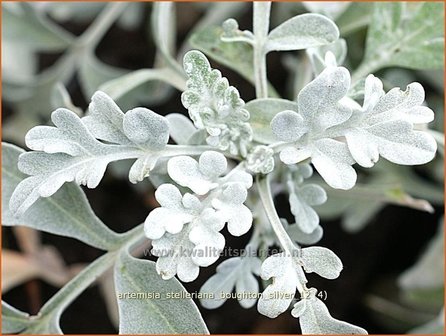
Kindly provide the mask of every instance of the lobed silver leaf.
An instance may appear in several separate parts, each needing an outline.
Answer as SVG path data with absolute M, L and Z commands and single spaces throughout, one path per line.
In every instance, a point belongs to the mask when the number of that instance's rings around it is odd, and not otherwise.
M 305 300 L 305 310 L 300 314 L 299 321 L 303 335 L 304 334 L 367 334 L 367 331 L 362 328 L 343 321 L 337 320 L 331 316 L 325 304 L 319 299 L 313 296 Z M 294 312 L 297 316 L 297 311 Z
M 268 257 L 263 263 L 261 267 L 261 275 L 262 279 L 267 280 L 273 277 L 273 282 L 267 286 L 259 300 L 257 305 L 258 311 L 262 314 L 271 318 L 274 318 L 286 311 L 289 307 L 296 292 L 296 285 L 298 282 L 298 278 L 292 262 L 292 258 L 282 252 Z M 277 293 L 281 293 L 278 298 Z
M 209 278 L 200 289 L 200 293 L 205 294 L 213 294 L 214 299 L 208 298 L 204 298 L 200 300 L 202 306 L 208 309 L 215 309 L 223 305 L 226 300 L 221 294 L 229 294 L 235 289 L 236 293 L 242 295 L 242 293 L 257 293 L 259 290 L 259 285 L 254 275 L 259 275 L 260 271 L 261 261 L 257 257 L 251 256 L 246 256 L 242 257 L 233 257 L 222 262 L 216 269 L 216 274 Z M 257 299 L 246 298 L 242 297 L 239 301 L 240 305 L 244 308 L 250 308 L 256 303 Z
M 303 265 L 304 269 L 308 274 L 313 272 L 323 277 L 329 279 L 333 279 L 337 278 L 342 270 L 343 266 L 341 260 L 330 250 L 323 247 L 313 246 L 311 247 L 303 248 L 301 252 L 301 258 Z
M 220 153 L 212 151 L 205 151 L 200 155 L 198 163 L 195 159 L 188 156 L 178 156 L 169 160 L 168 165 L 168 174 L 173 180 L 182 186 L 190 188 L 194 192 L 199 195 L 205 195 L 212 189 L 216 188 L 219 184 L 219 177 L 227 170 L 227 162 L 225 156 Z

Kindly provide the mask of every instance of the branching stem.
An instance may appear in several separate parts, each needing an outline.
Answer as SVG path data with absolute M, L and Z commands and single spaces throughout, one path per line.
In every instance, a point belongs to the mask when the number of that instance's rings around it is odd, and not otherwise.
M 33 321 L 30 328 L 39 330 L 39 325 L 44 324 L 49 320 L 54 319 L 58 320 L 64 309 L 68 306 L 87 288 L 102 274 L 108 270 L 115 262 L 117 257 L 122 250 L 128 248 L 136 243 L 141 243 L 147 239 L 143 234 L 143 223 L 128 232 L 121 234 L 121 241 L 115 249 L 108 252 L 97 259 L 73 278 L 63 287 L 43 306 L 38 315 L 33 317 Z
M 87 29 L 77 40 L 77 43 L 87 46 L 92 49 L 96 47 L 96 46 L 106 33 L 112 25 L 119 17 L 125 8 L 128 4 L 125 2 L 113 2 L 106 5 L 104 10 L 100 13 L 98 17 Z
M 281 222 L 276 210 L 271 192 L 269 175 L 263 176 L 257 175 L 257 183 L 258 191 L 264 207 L 264 209 L 274 231 L 287 257 L 291 257 L 294 263 L 296 272 L 298 276 L 299 281 L 296 285 L 302 296 L 309 290 L 306 287 L 307 280 L 301 265 L 297 261 L 298 258 L 301 252 L 299 246 L 295 245 L 289 236 Z

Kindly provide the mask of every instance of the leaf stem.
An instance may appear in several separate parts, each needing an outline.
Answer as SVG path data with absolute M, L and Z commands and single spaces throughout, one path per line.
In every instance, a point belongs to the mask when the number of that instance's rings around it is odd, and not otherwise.
M 298 249 L 290 238 L 282 224 L 275 208 L 271 191 L 269 180 L 269 174 L 265 177 L 261 177 L 258 174 L 257 181 L 258 191 L 266 213 L 268 218 L 277 237 L 281 245 L 286 252 L 291 255 L 295 254 Z
M 373 73 L 381 68 L 381 64 L 378 59 L 377 61 L 362 63 L 354 72 L 352 76 L 351 85 L 352 87 L 360 80 L 368 75 Z
M 81 36 L 77 39 L 76 44 L 87 47 L 93 50 L 99 42 L 112 25 L 119 17 L 127 5 L 127 2 L 114 2 L 108 4 L 105 8 Z
M 267 66 L 266 65 L 266 58 L 265 45 L 267 38 L 269 27 L 270 14 L 271 2 L 262 2 L 253 2 L 253 31 L 255 39 L 255 42 L 253 46 L 254 50 L 253 62 L 254 64 L 254 75 L 257 98 L 268 98 Z
M 84 269 L 72 279 L 62 288 L 42 307 L 37 316 L 34 316 L 32 324 L 29 328 L 35 328 L 38 324 L 43 324 L 49 320 L 58 321 L 65 308 L 69 305 L 87 288 L 102 274 L 110 268 L 115 262 L 121 250 L 141 241 L 142 239 L 146 240 L 143 234 L 143 223 L 133 229 L 121 235 L 120 243 L 115 249 L 108 252 L 97 259 Z
M 270 186 L 270 175 L 264 176 L 257 175 L 257 183 L 258 191 L 264 207 L 265 212 L 278 239 L 280 244 L 284 250 L 286 256 L 292 258 L 299 281 L 296 285 L 302 296 L 309 291 L 306 286 L 307 280 L 301 265 L 297 261 L 301 253 L 300 248 L 294 244 L 282 224 L 275 208 Z
M 209 146 L 203 145 L 198 146 L 178 145 L 167 145 L 162 152 L 162 156 L 164 157 L 182 155 L 201 155 L 205 151 L 216 151 L 222 153 L 227 157 L 237 160 L 242 160 L 239 156 L 231 154 L 225 151 L 222 151 L 217 148 Z
M 260 48 L 256 44 L 254 48 L 254 60 L 255 76 L 256 96 L 258 99 L 263 98 L 268 98 L 267 89 L 266 63 L 266 56 Z

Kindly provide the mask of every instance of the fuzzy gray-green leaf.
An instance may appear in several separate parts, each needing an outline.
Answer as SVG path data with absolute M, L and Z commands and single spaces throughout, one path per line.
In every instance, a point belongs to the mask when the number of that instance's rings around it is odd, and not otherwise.
M 323 247 L 316 246 L 313 246 L 302 249 L 301 253 L 302 253 L 301 257 L 304 269 L 308 273 L 314 272 L 323 277 L 329 279 L 336 279 L 340 274 L 342 270 L 343 266 L 341 260 L 337 257 L 335 253 L 328 249 Z
M 371 22 L 367 37 L 366 53 L 363 64 L 372 63 L 376 65 L 375 69 L 391 66 L 397 66 L 415 69 L 441 69 L 444 65 L 444 4 L 440 2 L 423 2 L 411 4 L 399 2 L 393 3 L 375 3 Z
M 188 109 L 189 114 L 196 127 L 200 129 L 206 129 L 209 135 L 206 141 L 212 146 L 217 147 L 222 150 L 227 150 L 234 155 L 240 154 L 244 158 L 247 153 L 247 147 L 252 139 L 252 130 L 248 122 L 249 118 L 249 113 L 244 107 L 245 103 L 240 97 L 238 90 L 234 87 L 229 85 L 228 80 L 221 75 L 220 71 L 211 68 L 210 64 L 206 57 L 200 51 L 192 50 L 185 54 L 184 59 L 184 69 L 188 77 L 186 84 L 187 88 L 182 94 L 181 99 L 184 107 Z
M 185 296 L 187 293 L 183 286 L 174 278 L 165 281 L 157 274 L 154 262 L 146 260 L 139 260 L 132 257 L 124 250 L 120 255 L 115 267 L 115 282 L 118 298 L 120 320 L 119 333 L 124 334 L 210 334 L 195 303 L 189 298 L 174 299 L 166 297 L 170 293 Z M 129 294 L 140 295 L 146 293 L 158 293 L 162 298 L 130 298 L 122 295 Z
M 64 185 L 53 197 L 39 199 L 26 213 L 19 217 L 14 217 L 9 209 L 9 201 L 14 190 L 19 182 L 25 179 L 26 175 L 19 171 L 17 167 L 18 156 L 25 151 L 11 144 L 3 143 L 2 148 L 3 165 L 2 166 L 2 225 L 12 226 L 17 225 L 22 225 L 43 231 L 63 236 L 74 238 L 97 248 L 106 250 L 112 248 L 118 240 L 118 235 L 105 226 L 94 214 L 82 189 L 73 183 Z
M 287 110 L 298 111 L 298 107 L 297 103 L 288 100 L 275 98 L 268 98 L 264 99 L 256 99 L 249 102 L 244 106 L 249 112 L 251 117 L 249 121 L 253 131 L 253 140 L 266 144 L 270 144 L 276 142 L 277 140 L 272 131 L 270 125 L 272 119 L 280 112 Z
M 69 33 L 50 21 L 43 15 L 32 9 L 30 4 L 26 3 L 20 3 L 6 4 L 2 3 L 2 35 L 3 39 L 26 45 L 36 50 L 49 51 L 53 51 L 62 50 L 70 45 L 73 37 Z
M 338 39 L 339 35 L 339 31 L 337 27 L 330 19 L 318 14 L 301 14 L 303 15 L 296 16 L 286 21 L 274 29 L 269 33 L 266 45 L 266 51 L 278 51 L 297 50 L 329 44 Z
M 367 334 L 367 331 L 357 326 L 336 319 L 331 316 L 325 304 L 314 296 L 306 300 L 306 307 L 304 312 L 300 315 L 299 320 L 302 332 L 302 334 Z
M 38 198 L 51 196 L 66 182 L 76 181 L 76 183 L 86 185 L 91 188 L 96 187 L 102 178 L 109 162 L 129 157 L 119 155 L 129 151 L 129 147 L 106 144 L 100 142 L 89 132 L 75 113 L 65 109 L 58 109 L 52 115 L 52 120 L 56 126 L 38 126 L 32 129 L 27 133 L 26 142 L 28 146 L 36 151 L 21 154 L 19 161 L 19 170 L 31 176 L 19 184 L 11 197 L 10 208 L 16 215 L 22 215 Z

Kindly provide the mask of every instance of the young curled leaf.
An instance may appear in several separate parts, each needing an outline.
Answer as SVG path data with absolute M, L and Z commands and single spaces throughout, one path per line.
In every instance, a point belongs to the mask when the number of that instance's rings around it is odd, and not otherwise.
M 223 22 L 222 26 L 223 32 L 221 35 L 221 40 L 225 42 L 244 42 L 252 44 L 254 43 L 254 37 L 251 31 L 243 31 L 239 30 L 238 22 L 234 19 L 230 18 Z
M 254 149 L 248 153 L 246 161 L 246 165 L 249 170 L 255 173 L 267 174 L 273 171 L 275 163 L 274 162 L 274 151 L 270 148 L 266 146 L 261 145 L 254 147 Z
M 155 167 L 157 163 L 161 156 L 161 155 L 151 152 L 150 154 L 144 155 L 136 160 L 131 167 L 129 171 L 129 181 L 134 184 L 138 182 L 143 181 L 150 173 Z
M 333 66 L 342 65 L 347 55 L 347 44 L 345 40 L 341 38 L 331 44 L 317 47 L 309 48 L 306 51 L 312 65 L 313 71 L 316 75 L 320 74 L 326 67 Z
M 187 53 L 184 57 L 184 70 L 189 78 L 187 82 L 187 89 L 183 93 L 181 98 L 184 107 L 188 109 L 190 117 L 194 122 L 196 127 L 200 129 L 206 129 L 209 135 L 207 142 L 211 145 L 223 150 L 228 150 L 235 155 L 240 154 L 245 157 L 247 153 L 247 146 L 252 139 L 252 131 L 248 122 L 249 118 L 249 113 L 244 107 L 244 102 L 240 97 L 237 89 L 229 85 L 228 80 L 222 77 L 220 71 L 211 69 L 209 62 L 205 56 L 200 52 L 195 50 Z

